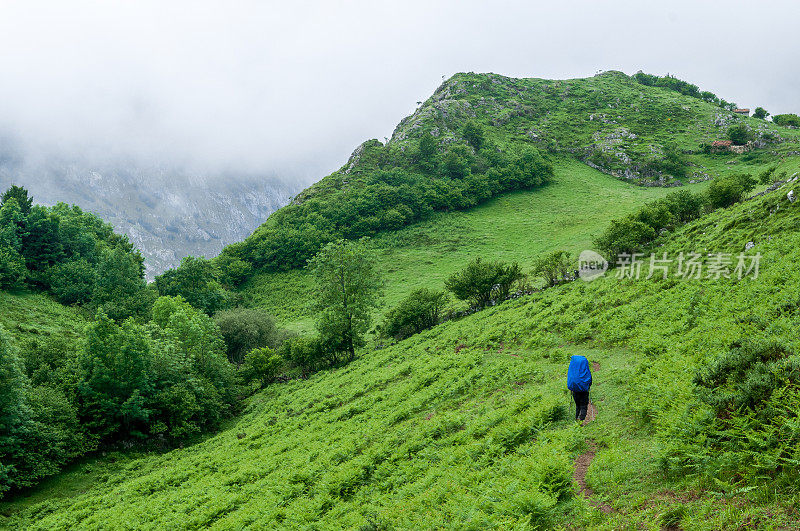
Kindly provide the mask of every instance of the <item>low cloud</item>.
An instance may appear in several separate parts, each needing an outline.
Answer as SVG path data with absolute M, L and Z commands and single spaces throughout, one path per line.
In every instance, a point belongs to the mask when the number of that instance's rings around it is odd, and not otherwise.
M 800 75 L 794 67 L 800 50 L 795 35 L 793 2 L 734 3 L 671 2 L 653 6 L 640 2 L 607 1 L 549 2 L 294 2 L 232 1 L 43 2 L 6 0 L 0 20 L 0 133 L 14 139 L 25 156 L 83 157 L 89 160 L 132 160 L 140 164 L 175 165 L 213 174 L 268 174 L 305 184 L 337 168 L 355 146 L 367 138 L 391 136 L 392 127 L 447 76 L 459 71 L 491 71 L 506 75 L 556 78 L 589 76 L 599 69 L 620 69 L 630 74 L 639 69 L 658 74 L 671 73 L 747 107 L 763 106 L 772 112 L 799 112 L 796 93 Z

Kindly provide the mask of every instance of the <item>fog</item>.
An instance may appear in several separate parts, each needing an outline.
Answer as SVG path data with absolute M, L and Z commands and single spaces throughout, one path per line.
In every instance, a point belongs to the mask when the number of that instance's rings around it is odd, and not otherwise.
M 366 139 L 390 137 L 393 127 L 448 76 L 460 71 L 493 72 L 513 76 L 556 78 L 591 76 L 599 70 L 618 69 L 630 74 L 640 69 L 654 74 L 670 73 L 746 107 L 764 106 L 773 113 L 800 111 L 797 95 L 800 51 L 795 27 L 799 8 L 792 2 L 637 2 L 609 1 L 533 2 L 422 1 L 384 2 L 155 1 L 117 2 L 2 0 L 0 22 L 0 134 L 17 142 L 27 157 L 83 157 L 89 160 L 124 159 L 146 164 L 172 164 L 213 172 L 269 173 L 299 184 L 314 181 L 342 164 L 353 148 Z

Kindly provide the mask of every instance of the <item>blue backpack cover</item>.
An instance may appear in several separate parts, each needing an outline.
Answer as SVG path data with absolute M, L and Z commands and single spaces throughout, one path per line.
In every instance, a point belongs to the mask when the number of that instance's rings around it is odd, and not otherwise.
M 567 377 L 567 388 L 572 391 L 583 392 L 589 391 L 592 381 L 592 377 L 587 358 L 580 355 L 572 355 L 570 362 Z

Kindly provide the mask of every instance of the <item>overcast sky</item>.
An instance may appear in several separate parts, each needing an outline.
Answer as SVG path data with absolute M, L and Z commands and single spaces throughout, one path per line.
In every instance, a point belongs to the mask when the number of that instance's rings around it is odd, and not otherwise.
M 20 137 L 31 152 L 100 157 L 111 155 L 192 166 L 212 172 L 223 170 L 272 173 L 308 183 L 341 165 L 354 147 L 366 139 L 388 137 L 398 121 L 414 110 L 416 101 L 426 99 L 445 77 L 459 71 L 494 72 L 510 76 L 559 78 L 591 76 L 599 70 L 618 69 L 630 74 L 640 69 L 657 74 L 671 73 L 746 107 L 764 106 L 771 112 L 800 112 L 800 41 L 796 28 L 800 8 L 796 2 L 675 1 L 449 2 L 403 0 L 390 2 L 282 1 L 70 1 L 0 0 L 0 131 Z

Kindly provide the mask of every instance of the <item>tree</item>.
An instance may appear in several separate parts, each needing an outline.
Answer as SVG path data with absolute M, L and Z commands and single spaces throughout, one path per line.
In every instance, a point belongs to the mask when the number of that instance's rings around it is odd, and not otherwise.
M 793 114 L 780 114 L 773 116 L 773 123 L 780 126 L 789 127 L 800 127 L 800 116 Z
M 33 202 L 32 197 L 29 197 L 28 192 L 25 188 L 15 185 L 13 185 L 0 196 L 0 204 L 5 204 L 9 199 L 14 198 L 17 202 L 20 209 L 23 214 L 26 215 L 30 212 Z
M 78 359 L 78 370 L 80 382 L 77 390 L 82 420 L 91 431 L 103 438 L 134 435 L 143 438 L 152 411 L 148 407 L 147 398 L 153 394 L 153 381 L 151 372 L 152 352 L 142 327 L 129 320 L 120 327 L 100 310 L 95 320 L 87 329 L 85 346 Z
M 446 288 L 454 294 L 458 299 L 470 301 L 475 308 L 483 308 L 495 301 L 506 299 L 513 283 L 522 278 L 521 269 L 517 263 L 509 264 L 502 262 L 485 262 L 478 256 L 463 269 L 452 274 L 445 282 Z
M 739 145 L 744 145 L 753 139 L 753 134 L 751 130 L 744 124 L 739 124 L 730 126 L 727 133 L 729 138 L 734 144 Z
M 608 228 L 594 241 L 594 245 L 610 262 L 615 263 L 619 255 L 625 253 L 633 253 L 639 251 L 641 247 L 655 238 L 655 230 L 648 225 L 632 218 L 612 221 Z
M 434 137 L 429 132 L 425 132 L 420 138 L 415 158 L 416 163 L 420 170 L 427 174 L 434 173 L 438 165 L 438 160 L 439 156 L 437 143 Z
M 674 222 L 682 224 L 697 218 L 701 213 L 704 203 L 704 198 L 699 194 L 695 194 L 687 190 L 679 190 L 668 194 L 663 200 L 664 203 L 671 214 Z
M 181 296 L 190 304 L 210 315 L 228 305 L 230 293 L 222 287 L 219 281 L 221 273 L 216 265 L 203 257 L 195 257 L 189 256 L 182 259 L 179 268 L 166 271 L 155 279 L 156 288 L 161 296 Z
M 117 321 L 121 321 L 130 317 L 143 317 L 147 315 L 155 298 L 155 293 L 148 289 L 143 276 L 142 264 L 143 258 L 138 252 L 134 253 L 129 252 L 122 247 L 116 247 L 103 251 L 101 260 L 97 267 L 96 282 L 91 301 L 95 308 L 102 308 L 105 314 Z
M 255 380 L 259 382 L 262 388 L 274 382 L 285 362 L 283 358 L 272 349 L 267 347 L 253 349 L 246 354 L 242 371 L 243 376 L 247 382 L 251 382 Z
M 473 120 L 469 120 L 463 128 L 462 133 L 465 140 L 477 151 L 481 149 L 485 143 L 485 133 L 483 128 L 480 124 Z
M 568 279 L 570 274 L 575 270 L 575 264 L 568 252 L 562 250 L 558 250 L 547 254 L 537 259 L 534 264 L 533 273 L 542 276 L 545 280 L 548 286 L 553 286 Z
M 768 116 L 771 114 L 762 107 L 757 107 L 754 112 L 753 117 L 764 120 Z
M 286 338 L 286 333 L 277 327 L 273 317 L 261 309 L 255 309 L 235 308 L 237 309 L 221 310 L 215 314 L 214 320 L 220 331 L 227 347 L 228 358 L 232 363 L 241 364 L 244 360 L 246 354 L 254 349 L 262 347 L 278 348 Z
M 20 459 L 23 445 L 21 429 L 30 416 L 30 412 L 25 401 L 25 391 L 27 383 L 22 367 L 21 361 L 17 354 L 16 350 L 12 347 L 4 329 L 0 326 L 0 494 L 17 484 L 18 480 L 15 462 Z
M 431 290 L 427 288 L 420 288 L 413 291 L 386 315 L 381 330 L 385 336 L 392 337 L 397 340 L 401 340 L 434 326 L 438 324 L 442 310 L 447 301 L 447 294 L 442 291 Z
M 463 145 L 453 145 L 448 150 L 444 157 L 442 164 L 442 169 L 445 175 L 452 179 L 463 179 L 468 176 L 470 172 L 471 156 L 469 152 L 469 148 Z
M 742 200 L 743 196 L 752 190 L 755 186 L 757 182 L 750 174 L 733 174 L 725 177 L 714 179 L 710 184 L 706 192 L 711 208 L 724 208 Z
M 316 282 L 316 307 L 318 311 L 317 327 L 324 342 L 330 345 L 333 351 L 346 353 L 351 361 L 355 355 L 355 349 L 363 343 L 363 337 L 370 325 L 372 309 L 377 306 L 380 281 L 380 277 L 362 241 L 357 242 L 341 240 L 327 244 L 308 264 Z

